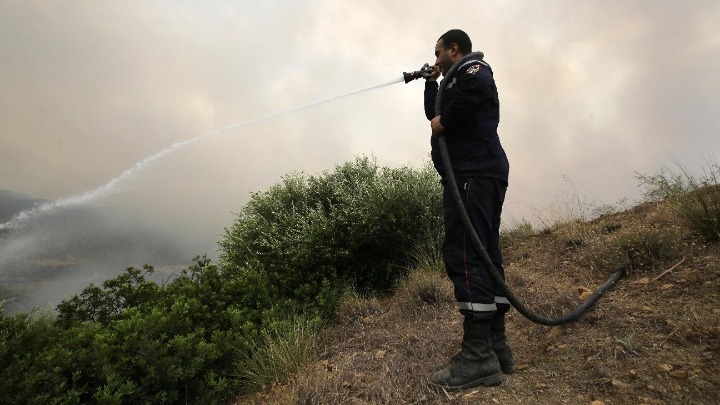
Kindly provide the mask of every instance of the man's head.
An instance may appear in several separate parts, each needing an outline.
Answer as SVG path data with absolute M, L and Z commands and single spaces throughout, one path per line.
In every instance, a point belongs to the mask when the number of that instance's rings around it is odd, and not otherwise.
M 472 43 L 469 37 L 464 31 L 457 29 L 452 29 L 443 34 L 437 41 L 435 48 L 435 52 L 436 60 L 435 65 L 439 66 L 442 74 L 445 75 L 450 68 L 458 61 L 462 59 L 466 55 L 472 52 Z

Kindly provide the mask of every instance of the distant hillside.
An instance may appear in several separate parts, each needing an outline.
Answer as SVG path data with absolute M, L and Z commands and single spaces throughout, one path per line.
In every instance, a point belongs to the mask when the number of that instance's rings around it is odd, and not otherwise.
M 0 189 L 0 223 L 6 222 L 12 218 L 12 216 L 24 210 L 31 208 L 35 205 L 46 202 L 47 200 L 38 199 L 30 197 L 17 193 L 8 190 Z

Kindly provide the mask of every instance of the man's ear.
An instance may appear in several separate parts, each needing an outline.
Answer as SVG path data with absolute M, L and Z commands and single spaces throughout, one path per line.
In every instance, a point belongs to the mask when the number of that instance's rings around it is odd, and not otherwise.
M 458 44 L 454 43 L 452 43 L 450 48 L 451 50 L 451 56 L 455 57 L 454 56 L 459 52 L 459 48 Z

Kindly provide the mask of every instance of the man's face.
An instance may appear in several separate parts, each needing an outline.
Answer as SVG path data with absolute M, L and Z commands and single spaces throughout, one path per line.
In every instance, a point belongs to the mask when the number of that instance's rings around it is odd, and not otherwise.
M 449 48 L 446 50 L 442 39 L 437 41 L 435 48 L 435 52 L 436 60 L 435 65 L 439 67 L 443 76 L 445 75 L 455 62 L 454 58 L 454 54 L 457 54 L 457 45 L 453 43 Z

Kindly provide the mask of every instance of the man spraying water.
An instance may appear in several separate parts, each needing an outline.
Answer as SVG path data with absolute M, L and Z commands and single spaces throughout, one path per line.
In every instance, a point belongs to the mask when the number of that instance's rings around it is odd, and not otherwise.
M 496 385 L 515 370 L 512 355 L 505 336 L 505 314 L 511 308 L 502 288 L 492 279 L 479 256 L 469 242 L 457 208 L 453 205 L 450 187 L 439 149 L 438 136 L 445 137 L 457 184 L 473 226 L 497 270 L 504 277 L 499 241 L 500 217 L 508 183 L 509 163 L 498 137 L 499 99 L 491 67 L 483 60 L 483 53 L 472 53 L 472 43 L 467 34 L 460 30 L 450 30 L 439 38 L 435 46 L 436 65 L 431 74 L 425 76 L 424 108 L 432 130 L 431 142 L 433 163 L 443 182 L 443 195 L 445 234 L 443 256 L 447 274 L 452 282 L 460 313 L 464 316 L 462 350 L 450 360 L 450 365 L 432 375 L 431 384 L 451 390 L 459 390 L 481 385 Z M 437 79 L 442 72 L 444 92 L 437 116 L 435 106 L 438 89 Z

